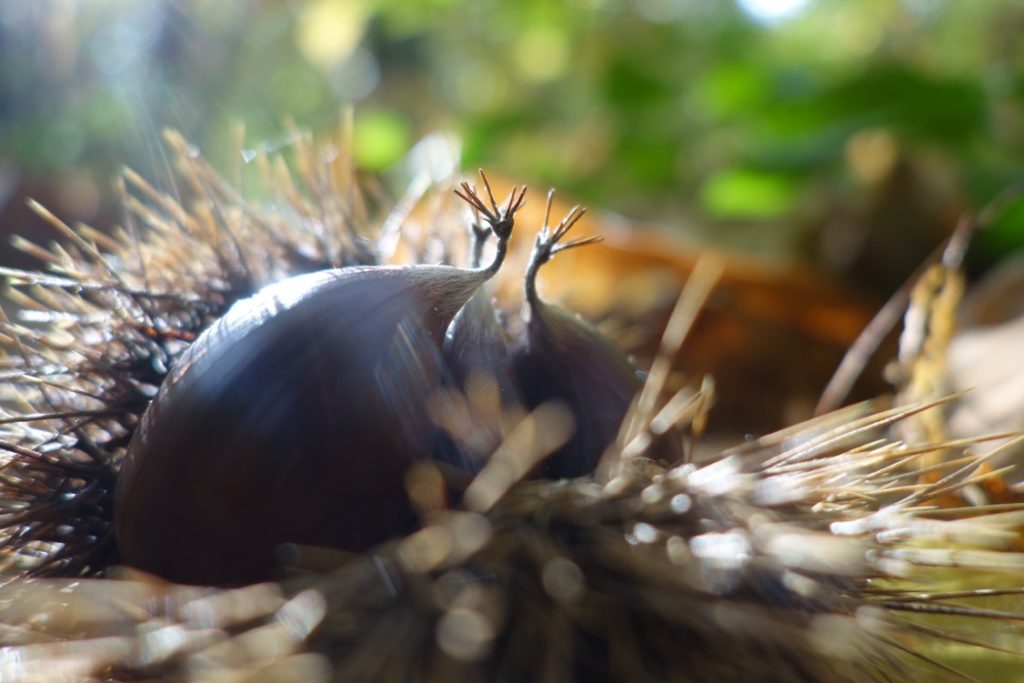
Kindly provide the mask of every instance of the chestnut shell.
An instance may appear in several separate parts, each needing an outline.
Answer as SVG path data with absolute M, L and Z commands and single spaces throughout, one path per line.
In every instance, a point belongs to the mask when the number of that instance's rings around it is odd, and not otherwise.
M 220 585 L 249 583 L 273 577 L 278 571 L 277 550 L 283 543 L 312 544 L 359 552 L 412 528 L 416 521 L 404 488 L 404 472 L 415 459 L 428 456 L 432 426 L 424 405 L 440 382 L 440 347 L 446 326 L 484 278 L 485 273 L 442 266 L 349 268 L 290 278 L 236 305 L 185 352 L 145 414 L 129 449 L 118 481 L 115 503 L 116 535 L 124 563 L 177 582 Z
M 535 299 L 530 306 L 531 315 L 524 342 L 513 355 L 513 368 L 527 407 L 532 409 L 547 401 L 557 400 L 567 404 L 576 422 L 573 436 L 565 445 L 543 463 L 539 475 L 549 478 L 578 477 L 592 472 L 603 454 L 616 437 L 623 419 L 641 384 L 635 368 L 623 353 L 588 323 L 568 311 Z

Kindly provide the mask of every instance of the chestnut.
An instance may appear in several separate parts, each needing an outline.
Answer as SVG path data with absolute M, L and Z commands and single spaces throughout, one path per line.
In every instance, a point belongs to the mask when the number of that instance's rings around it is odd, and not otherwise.
M 591 325 L 577 315 L 542 300 L 537 292 L 536 281 L 540 268 L 559 252 L 600 241 L 600 237 L 590 237 L 561 242 L 585 211 L 577 205 L 554 227 L 550 227 L 550 214 L 553 192 L 549 192 L 544 225 L 537 235 L 525 277 L 525 314 L 528 318 L 525 330 L 512 355 L 513 372 L 527 408 L 532 409 L 548 401 L 557 400 L 567 404 L 575 421 L 575 431 L 570 441 L 543 463 L 540 474 L 552 478 L 577 477 L 593 471 L 604 452 L 616 438 L 621 423 L 641 384 L 635 368 L 626 356 Z
M 286 542 L 360 551 L 414 528 L 417 519 L 405 492 L 404 475 L 411 462 L 429 457 L 435 429 L 426 406 L 440 385 L 444 333 L 458 311 L 502 264 L 523 193 L 514 192 L 505 208 L 494 207 L 487 224 L 498 240 L 496 256 L 486 268 L 472 270 L 440 265 L 348 267 L 297 276 L 274 284 L 235 305 L 200 336 L 180 358 L 142 418 L 118 476 L 114 512 L 117 541 L 123 563 L 177 582 L 217 585 L 240 584 L 272 578 L 278 571 L 277 549 Z M 480 201 L 469 185 L 459 193 Z

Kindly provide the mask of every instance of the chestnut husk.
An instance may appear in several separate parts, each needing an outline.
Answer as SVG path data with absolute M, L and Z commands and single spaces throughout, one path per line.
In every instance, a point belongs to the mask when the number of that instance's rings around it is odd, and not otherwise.
M 668 470 L 635 456 L 614 480 L 522 481 L 485 515 L 454 510 L 435 516 L 421 532 L 321 571 L 271 584 L 224 591 L 171 586 L 161 582 L 89 580 L 61 565 L 69 580 L 8 580 L 3 588 L 4 673 L 46 681 L 60 675 L 103 680 L 147 680 L 189 677 L 276 680 L 603 680 L 713 680 L 885 681 L 930 678 L 951 673 L 946 664 L 928 659 L 935 646 L 943 660 L 975 661 L 981 648 L 1020 648 L 1004 627 L 1019 588 L 1002 588 L 992 568 L 1018 570 L 1022 561 L 1011 543 L 1016 518 L 1001 512 L 936 509 L 927 495 L 974 486 L 976 470 L 954 466 L 939 483 L 923 485 L 915 468 L 902 473 L 890 466 L 907 445 L 884 440 L 886 427 L 927 407 L 915 405 L 878 412 L 880 405 L 860 405 L 725 452 L 703 468 L 687 464 Z M 54 470 L 52 496 L 63 498 L 82 473 L 84 459 L 24 446 L 4 469 L 6 551 L 21 558 L 40 549 L 25 542 L 36 529 L 78 523 L 72 513 L 41 497 L 42 521 L 28 528 L 20 494 L 43 480 L 13 477 L 43 461 Z M 188 330 L 126 330 L 122 320 L 115 335 L 186 340 Z M 92 312 L 96 288 L 74 286 L 71 313 Z M 935 564 L 957 573 L 955 591 L 933 583 Z M 33 380 L 52 381 L 52 368 L 25 354 Z M 78 414 L 63 418 L 63 432 L 83 431 L 82 444 L 91 445 Z M 25 431 L 49 429 L 50 421 L 24 415 Z M 748 552 L 719 553 L 724 541 L 740 542 Z M 1011 672 L 1014 664 L 995 655 L 991 668 Z M 74 273 L 86 272 L 95 264 L 79 255 Z M 66 391 L 83 391 L 82 370 L 77 373 Z M 89 351 L 80 345 L 63 356 L 69 363 Z M 38 278 L 49 294 L 67 285 Z M 92 479 L 83 485 L 82 496 L 100 489 Z M 45 343 L 25 336 L 33 355 Z M 922 448 L 962 448 L 962 443 L 926 445 Z M 425 539 L 456 540 L 439 548 Z M 207 238 L 192 237 L 191 252 Z M 161 307 L 180 302 L 160 297 Z M 67 556 L 70 544 L 53 553 Z

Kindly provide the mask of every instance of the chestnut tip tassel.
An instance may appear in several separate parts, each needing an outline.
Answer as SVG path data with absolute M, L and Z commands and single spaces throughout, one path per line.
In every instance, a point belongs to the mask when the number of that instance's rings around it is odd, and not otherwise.
M 640 385 L 635 368 L 625 355 L 591 325 L 576 315 L 542 300 L 537 292 L 536 279 L 540 268 L 559 252 L 600 241 L 598 236 L 562 241 L 585 212 L 580 206 L 575 207 L 553 228 L 549 226 L 553 191 L 548 194 L 544 224 L 537 236 L 525 277 L 525 309 L 528 320 L 524 337 L 512 357 L 513 370 L 528 409 L 533 409 L 547 401 L 560 400 L 568 406 L 575 420 L 576 427 L 572 438 L 542 464 L 539 475 L 549 478 L 564 478 L 581 476 L 592 472 L 606 449 L 616 438 L 621 423 Z
M 499 244 L 492 263 L 476 270 L 437 265 L 349 267 L 297 276 L 275 284 L 236 304 L 185 351 L 146 411 L 127 452 L 117 483 L 114 514 L 118 547 L 125 564 L 182 584 L 237 585 L 273 578 L 280 570 L 274 552 L 284 543 L 325 546 L 358 552 L 413 529 L 417 520 L 405 490 L 404 475 L 412 461 L 429 457 L 434 429 L 426 405 L 441 383 L 441 348 L 446 330 L 456 313 L 501 266 L 525 188 L 514 189 L 505 208 L 486 207 L 470 184 L 463 182 L 459 196 L 483 213 Z
M 474 382 L 484 381 L 493 383 L 501 406 L 507 408 L 520 405 L 521 400 L 510 372 L 510 358 L 508 337 L 499 320 L 488 286 L 484 284 L 473 295 L 455 317 L 447 330 L 442 351 L 448 384 L 453 388 L 472 400 Z M 486 419 L 478 417 L 475 425 L 472 420 L 466 425 L 476 432 L 471 439 L 445 434 L 440 434 L 433 458 L 438 461 L 452 464 L 468 472 L 477 473 L 501 442 L 500 428 Z M 481 212 L 474 208 L 474 220 L 470 224 L 470 267 L 478 267 L 482 261 L 484 248 L 491 232 L 480 220 Z

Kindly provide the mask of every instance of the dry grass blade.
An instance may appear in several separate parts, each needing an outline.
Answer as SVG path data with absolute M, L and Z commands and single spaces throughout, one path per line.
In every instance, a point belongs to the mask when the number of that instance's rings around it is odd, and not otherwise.
M 724 265 L 716 256 L 703 256 L 697 263 L 677 301 L 662 336 L 658 351 L 639 395 L 623 421 L 616 447 L 608 452 L 596 469 L 601 477 L 612 476 L 624 454 L 635 453 L 636 446 L 627 452 L 626 445 L 635 442 L 644 432 L 648 431 L 655 416 L 656 405 L 666 386 L 674 358 L 683 344 L 688 333 L 713 290 L 723 271 Z
M 515 426 L 465 492 L 464 499 L 468 509 L 478 512 L 487 512 L 514 485 L 524 477 L 547 456 L 568 441 L 575 427 L 571 413 L 559 403 L 549 403 L 541 405 Z

